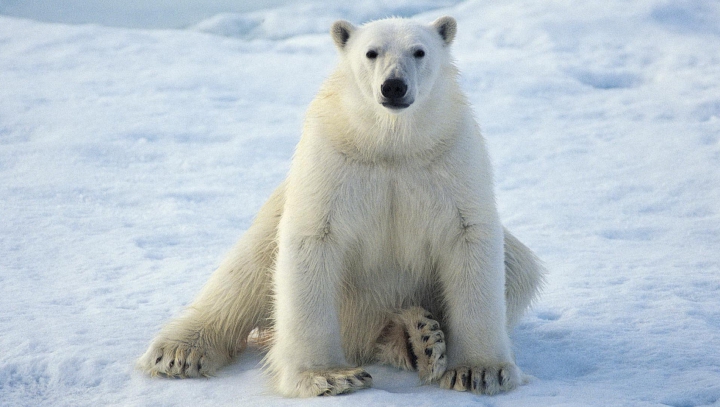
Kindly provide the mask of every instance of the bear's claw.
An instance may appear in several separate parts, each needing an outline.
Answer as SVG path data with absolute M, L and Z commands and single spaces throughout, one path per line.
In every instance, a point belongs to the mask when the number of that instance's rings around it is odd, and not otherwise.
M 207 377 L 213 375 L 216 369 L 225 363 L 222 357 L 202 348 L 185 343 L 168 340 L 159 339 L 152 343 L 144 355 L 138 360 L 137 367 L 141 370 L 153 376 L 160 376 L 180 378 Z
M 305 379 L 302 384 L 306 387 L 310 387 L 306 391 L 319 396 L 330 396 L 344 394 L 371 387 L 372 385 L 372 379 L 371 375 L 361 368 L 344 369 L 327 371 L 311 371 L 304 373 Z
M 460 391 L 470 391 L 474 393 L 491 395 L 512 390 L 522 384 L 520 370 L 513 363 L 508 363 L 497 366 L 479 367 L 480 366 L 473 367 L 461 366 L 456 368 L 448 369 L 440 380 L 440 388 L 449 389 Z
M 415 362 L 415 367 L 418 371 L 421 379 L 425 382 L 431 382 L 439 379 L 445 371 L 446 365 L 444 334 L 437 321 L 433 320 L 424 312 L 418 312 L 412 308 L 404 313 L 410 318 L 412 322 L 408 323 L 406 332 L 408 347 L 408 351 L 413 354 Z

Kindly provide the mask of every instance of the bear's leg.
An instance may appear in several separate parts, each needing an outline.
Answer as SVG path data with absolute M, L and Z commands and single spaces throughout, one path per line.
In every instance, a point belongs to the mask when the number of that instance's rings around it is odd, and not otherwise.
M 446 363 L 444 334 L 438 322 L 432 319 L 430 313 L 419 307 L 412 307 L 392 315 L 376 344 L 376 354 L 375 358 L 378 362 L 391 365 L 408 370 L 418 370 L 421 380 L 427 383 L 439 379 L 445 371 Z
M 212 275 L 199 295 L 180 317 L 166 325 L 158 334 L 146 352 L 138 361 L 138 368 L 151 375 L 162 375 L 176 377 L 195 377 L 212 375 L 219 368 L 228 363 L 235 355 L 243 350 L 250 332 L 256 328 L 261 331 L 270 329 L 272 274 L 277 244 L 275 239 L 284 201 L 284 185 L 280 185 L 262 208 L 253 224 L 223 263 Z
M 294 205 L 287 204 L 279 229 L 279 249 L 274 276 L 274 336 L 272 345 L 266 357 L 266 364 L 279 394 L 290 397 L 308 397 L 348 393 L 372 386 L 372 379 L 367 372 L 347 362 L 342 344 L 338 297 L 341 293 L 345 267 L 344 258 L 347 249 L 343 245 L 343 239 L 333 235 L 330 228 L 320 229 L 318 236 L 298 232 L 297 224 L 308 220 L 300 222 L 288 213 Z
M 545 271 L 540 262 L 533 252 L 506 230 L 504 234 L 505 291 L 507 310 L 507 324 L 508 328 L 514 327 L 537 296 L 544 282 L 544 275 Z
M 523 383 L 522 371 L 515 364 L 507 331 L 507 325 L 503 231 L 498 222 L 491 222 L 484 224 L 473 224 L 465 226 L 456 240 L 438 263 L 438 275 L 444 291 L 445 315 L 448 367 L 440 382 L 442 388 L 486 394 L 492 394 L 512 390 Z

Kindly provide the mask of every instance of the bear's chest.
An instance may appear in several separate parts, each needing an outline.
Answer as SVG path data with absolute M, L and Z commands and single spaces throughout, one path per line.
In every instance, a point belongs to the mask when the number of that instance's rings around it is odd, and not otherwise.
M 446 181 L 438 171 L 425 168 L 399 167 L 364 167 L 360 166 L 352 171 L 341 187 L 340 196 L 341 206 L 346 210 L 334 219 L 343 223 L 342 228 L 350 234 L 359 255 L 367 265 L 386 265 L 391 264 L 412 267 L 427 260 L 429 253 L 446 239 L 449 228 L 456 224 L 457 212 Z

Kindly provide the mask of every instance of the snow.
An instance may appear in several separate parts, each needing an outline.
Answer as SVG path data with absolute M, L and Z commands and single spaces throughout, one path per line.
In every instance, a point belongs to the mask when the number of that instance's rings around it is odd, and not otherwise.
M 0 406 L 192 405 L 597 406 L 720 406 L 720 24 L 720 5 L 713 0 L 545 2 L 529 1 L 400 1 L 391 6 L 372 0 L 341 6 L 328 1 L 238 3 L 220 0 L 203 2 L 73 1 L 72 14 L 47 0 L 0 1 L 0 348 Z M 287 170 L 306 107 L 337 58 L 326 29 L 337 17 L 359 22 L 394 14 L 428 21 L 446 13 L 457 17 L 460 29 L 453 47 L 463 83 L 483 128 L 495 166 L 498 204 L 505 224 L 544 260 L 550 273 L 545 293 L 512 335 L 518 364 L 535 379 L 514 392 L 490 398 L 421 386 L 415 373 L 371 365 L 375 388 L 332 399 L 293 400 L 279 397 L 267 388 L 259 366 L 262 355 L 253 349 L 209 380 L 150 379 L 132 367 L 159 327 L 189 303 Z

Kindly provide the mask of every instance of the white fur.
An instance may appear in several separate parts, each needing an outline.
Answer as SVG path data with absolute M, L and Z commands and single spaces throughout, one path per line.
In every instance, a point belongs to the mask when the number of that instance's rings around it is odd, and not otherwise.
M 184 376 L 211 374 L 242 349 L 251 330 L 272 331 L 273 340 L 266 361 L 278 392 L 288 396 L 309 396 L 354 391 L 372 383 L 350 367 L 377 360 L 376 345 L 393 313 L 417 305 L 432 312 L 447 336 L 447 372 L 494 372 L 503 378 L 481 391 L 491 393 L 512 389 L 521 383 L 521 373 L 514 363 L 507 332 L 535 297 L 542 280 L 542 268 L 532 253 L 502 228 L 495 206 L 491 170 L 483 138 L 457 82 L 457 71 L 448 52 L 455 33 L 455 20 L 446 16 L 427 26 L 403 19 L 380 20 L 358 28 L 342 20 L 333 26 L 332 32 L 341 60 L 311 105 L 287 180 L 279 187 L 260 212 L 254 224 L 183 316 L 164 328 L 138 363 L 148 373 Z M 393 109 L 383 106 L 382 84 L 390 78 L 400 78 L 407 83 L 407 109 Z M 332 387 L 339 379 L 345 383 L 341 390 Z M 369 49 L 378 55 L 368 59 Z

